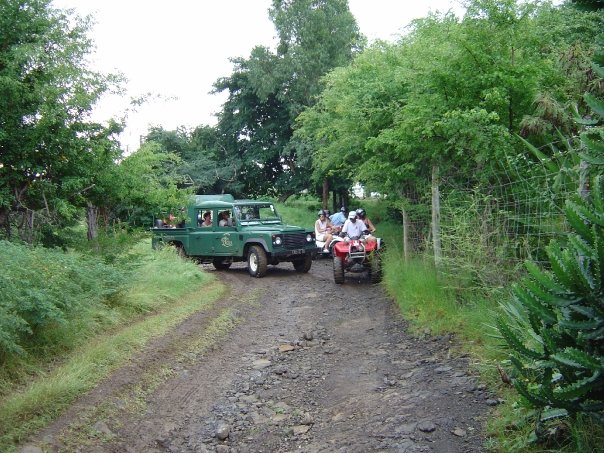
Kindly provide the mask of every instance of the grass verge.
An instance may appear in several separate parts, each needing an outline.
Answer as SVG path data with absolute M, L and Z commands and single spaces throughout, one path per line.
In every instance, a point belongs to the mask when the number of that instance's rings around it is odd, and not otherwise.
M 203 274 L 193 262 L 183 260 L 170 250 L 151 252 L 147 240 L 132 249 L 122 260 L 133 267 L 130 284 L 118 300 L 111 301 L 115 305 L 98 316 L 107 317 L 110 311 L 112 319 L 111 329 L 90 337 L 64 356 L 57 356 L 55 366 L 41 359 L 36 359 L 26 364 L 30 380 L 28 384 L 16 383 L 0 402 L 0 451 L 16 451 L 16 445 L 58 416 L 80 395 L 91 389 L 110 373 L 125 363 L 133 353 L 140 350 L 152 338 L 160 336 L 195 312 L 209 307 L 225 290 L 209 274 Z
M 536 413 L 527 406 L 513 388 L 503 383 L 497 367 L 508 359 L 504 346 L 492 324 L 497 306 L 496 298 L 507 297 L 504 293 L 488 298 L 464 297 L 463 302 L 459 302 L 456 291 L 446 289 L 451 286 L 439 279 L 431 263 L 418 259 L 405 263 L 396 247 L 391 247 L 384 261 L 384 282 L 386 289 L 396 302 L 405 318 L 410 321 L 410 331 L 417 335 L 454 333 L 458 340 L 458 348 L 469 355 L 472 367 L 504 403 L 493 409 L 486 423 L 486 433 L 488 437 L 484 448 L 493 452 L 524 452 L 528 453 L 543 452 L 585 453 L 602 451 L 601 447 L 604 443 L 604 427 L 585 417 L 579 417 L 574 420 L 553 421 L 540 427 L 552 433 L 548 444 L 537 444 L 534 436 Z

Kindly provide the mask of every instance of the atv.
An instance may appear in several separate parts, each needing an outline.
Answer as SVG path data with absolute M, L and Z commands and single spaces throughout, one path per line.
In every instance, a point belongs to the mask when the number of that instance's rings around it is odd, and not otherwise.
M 368 235 L 364 235 L 359 238 L 351 238 L 347 237 L 343 240 L 334 243 L 332 251 L 333 257 L 333 262 L 334 280 L 336 284 L 340 284 L 344 283 L 345 277 L 345 272 L 354 273 L 362 273 L 367 272 L 371 283 L 379 283 L 382 278 L 381 259 L 380 255 L 381 251 L 381 239 L 368 240 Z

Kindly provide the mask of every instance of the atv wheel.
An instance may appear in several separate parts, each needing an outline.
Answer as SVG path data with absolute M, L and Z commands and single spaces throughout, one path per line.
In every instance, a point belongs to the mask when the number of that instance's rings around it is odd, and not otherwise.
M 334 281 L 336 284 L 340 284 L 344 283 L 344 271 L 342 259 L 338 256 L 334 254 L 333 261 Z
M 302 259 L 293 261 L 293 265 L 296 271 L 302 273 L 307 273 L 310 269 L 312 265 L 312 257 L 309 253 Z
M 249 274 L 253 277 L 260 278 L 266 275 L 268 263 L 266 254 L 263 248 L 256 245 L 250 247 L 247 260 L 248 266 L 248 270 Z
M 214 258 L 213 261 L 213 266 L 218 270 L 225 270 L 229 269 L 232 263 L 231 261 L 227 261 L 226 259 L 222 258 Z
M 378 283 L 382 280 L 381 258 L 379 254 L 376 250 L 372 255 L 370 259 L 371 259 L 371 264 L 370 275 L 371 283 Z

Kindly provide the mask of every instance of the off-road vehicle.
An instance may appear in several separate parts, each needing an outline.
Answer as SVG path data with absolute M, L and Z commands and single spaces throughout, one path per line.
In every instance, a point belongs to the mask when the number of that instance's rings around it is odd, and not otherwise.
M 267 272 L 268 264 L 276 265 L 282 262 L 291 262 L 297 272 L 309 272 L 316 252 L 314 232 L 308 231 L 301 227 L 288 225 L 283 223 L 272 202 L 253 200 L 235 200 L 232 195 L 198 195 L 192 197 L 191 204 L 187 207 L 185 221 L 176 227 L 158 221 L 152 231 L 152 247 L 157 248 L 163 245 L 174 245 L 182 255 L 195 258 L 201 263 L 212 263 L 216 269 L 228 269 L 233 262 L 247 261 L 249 275 L 262 278 Z M 204 223 L 204 216 L 209 218 Z

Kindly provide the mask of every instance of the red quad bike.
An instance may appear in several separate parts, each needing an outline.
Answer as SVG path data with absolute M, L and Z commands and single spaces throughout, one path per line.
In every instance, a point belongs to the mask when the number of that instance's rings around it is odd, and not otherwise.
M 333 260 L 334 280 L 336 284 L 340 284 L 344 283 L 345 277 L 345 272 L 354 273 L 362 273 L 367 271 L 370 279 L 371 283 L 380 283 L 382 276 L 380 250 L 380 238 L 375 241 L 367 241 L 365 235 L 360 238 L 346 238 L 346 240 L 337 242 L 333 245 Z

